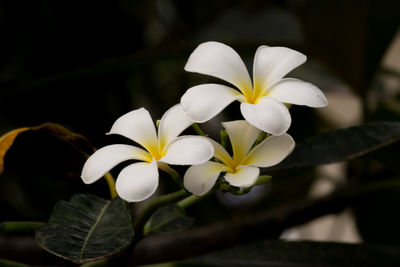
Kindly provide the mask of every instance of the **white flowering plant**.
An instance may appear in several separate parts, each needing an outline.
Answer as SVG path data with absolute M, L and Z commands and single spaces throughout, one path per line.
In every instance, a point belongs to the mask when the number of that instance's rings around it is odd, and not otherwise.
M 96 150 L 90 145 L 82 153 L 85 158 L 80 177 L 85 184 L 97 184 L 105 178 L 112 198 L 107 199 L 91 194 L 75 194 L 69 202 L 63 201 L 57 203 L 48 223 L 37 225 L 36 240 L 40 246 L 51 253 L 79 264 L 95 261 L 117 266 L 124 265 L 139 242 L 154 233 L 173 233 L 188 227 L 197 219 L 186 216 L 186 210 L 210 196 L 222 196 L 226 194 L 234 197 L 247 196 L 254 199 L 253 188 L 264 188 L 277 177 L 271 175 L 275 169 L 283 169 L 299 165 L 310 166 L 339 161 L 365 153 L 393 141 L 393 136 L 384 136 L 380 139 L 368 140 L 351 149 L 333 151 L 330 157 L 324 157 L 327 150 L 320 145 L 332 146 L 333 135 L 327 135 L 314 146 L 312 141 L 307 148 L 302 144 L 295 151 L 295 140 L 287 133 L 292 121 L 289 110 L 292 105 L 301 105 L 316 108 L 324 108 L 328 103 L 324 93 L 316 86 L 308 82 L 285 76 L 306 61 L 306 56 L 299 52 L 285 47 L 260 46 L 256 51 L 253 62 L 252 78 L 238 53 L 227 45 L 217 42 L 204 42 L 193 51 L 184 67 L 186 71 L 212 76 L 225 81 L 230 85 L 211 83 L 197 85 L 190 88 L 157 121 L 145 107 L 138 107 L 117 119 L 107 134 L 122 136 L 127 143 L 111 144 Z M 21 128 L 4 135 L 0 140 L 2 151 L 7 151 L 19 133 L 27 131 L 52 131 L 59 138 L 77 147 L 81 147 L 82 142 L 89 144 L 83 136 L 72 134 L 64 128 L 50 123 L 36 128 Z M 214 117 L 236 100 L 240 102 L 240 116 L 233 120 L 220 123 Z M 213 138 L 199 124 L 211 120 L 217 122 L 220 138 Z M 170 177 L 176 190 L 167 192 L 158 186 L 165 176 Z M 345 136 L 348 132 L 338 132 L 333 136 L 340 135 Z M 226 231 L 233 231 L 237 228 L 227 227 Z M 348 129 L 352 134 L 359 129 Z M 379 125 L 380 129 L 384 129 L 385 125 Z

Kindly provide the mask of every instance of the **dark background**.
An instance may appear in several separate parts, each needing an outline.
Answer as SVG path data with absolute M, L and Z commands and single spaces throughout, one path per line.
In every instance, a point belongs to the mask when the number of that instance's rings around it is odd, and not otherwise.
M 335 92 L 335 86 L 327 86 L 334 80 L 346 84 L 363 101 L 363 121 L 380 120 L 399 120 L 400 115 L 379 102 L 372 110 L 365 99 L 371 91 L 381 92 L 380 75 L 389 71 L 380 68 L 380 61 L 398 29 L 400 1 L 322 0 L 250 1 L 176 1 L 170 0 L 148 1 L 34 1 L 10 0 L 0 2 L 0 130 L 2 134 L 15 128 L 38 125 L 45 122 L 54 122 L 65 126 L 70 130 L 84 135 L 97 147 L 125 140 L 103 135 L 120 115 L 143 106 L 149 110 L 154 120 L 159 119 L 168 108 L 175 104 L 189 87 L 202 83 L 217 80 L 210 77 L 185 72 L 183 68 L 191 52 L 201 42 L 213 40 L 223 42 L 234 48 L 242 57 L 250 70 L 255 50 L 260 45 L 287 46 L 305 53 L 310 60 L 295 75 L 314 83 L 326 93 Z M 108 192 L 104 182 L 89 186 L 84 185 L 79 177 L 83 161 L 72 151 L 56 141 L 41 137 L 27 135 L 17 141 L 6 157 L 5 172 L 0 178 L 1 192 L 0 196 L 1 220 L 47 220 L 56 200 L 68 200 L 73 193 L 86 191 L 107 197 Z M 297 141 L 321 131 L 338 127 L 316 115 L 312 109 L 301 107 L 292 107 L 293 123 L 289 131 Z M 275 190 L 264 209 L 277 203 L 305 197 L 311 180 L 308 169 L 307 177 L 293 176 Z M 370 172 L 356 163 L 349 171 L 352 175 L 350 181 L 358 181 L 361 176 L 377 180 L 376 174 L 392 177 L 398 175 L 398 167 L 392 157 L 379 171 Z M 381 211 L 379 222 L 388 215 L 393 226 L 400 220 L 393 217 L 393 211 L 384 212 L 380 207 L 400 203 L 399 199 L 385 199 L 375 196 L 381 203 L 374 202 L 363 205 Z M 201 205 L 193 214 L 209 213 L 197 221 L 201 224 L 236 212 L 217 205 L 212 211 L 203 211 Z M 389 231 L 385 236 L 368 231 L 369 226 L 361 225 L 367 240 L 397 244 L 400 234 Z M 238 119 L 237 106 L 233 105 L 219 119 Z M 214 135 L 220 129 L 213 124 L 206 124 L 205 129 Z M 365 215 L 365 209 L 357 209 L 359 216 Z M 397 73 L 389 72 L 394 77 L 399 77 Z M 291 190 L 284 189 L 289 183 Z
M 201 42 L 212 40 L 224 42 L 236 49 L 251 67 L 255 49 L 262 44 L 287 46 L 299 50 L 312 59 L 316 59 L 334 75 L 351 85 L 358 94 L 364 95 L 381 58 L 397 29 L 399 19 L 397 15 L 399 4 L 395 1 L 335 1 L 331 0 L 251 1 L 68 1 L 17 1 L 0 1 L 1 60 L 0 65 L 0 100 L 1 128 L 2 132 L 18 127 L 35 125 L 49 121 L 59 123 L 87 136 L 97 144 L 101 143 L 100 134 L 108 130 L 115 119 L 124 113 L 143 106 L 149 109 L 155 118 L 159 118 L 166 109 L 178 101 L 186 89 L 202 80 L 211 80 L 207 77 L 187 73 L 182 69 L 192 50 Z

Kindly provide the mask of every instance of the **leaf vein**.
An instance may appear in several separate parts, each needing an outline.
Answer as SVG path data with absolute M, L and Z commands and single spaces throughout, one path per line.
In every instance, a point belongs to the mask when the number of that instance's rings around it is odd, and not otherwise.
M 95 222 L 91 228 L 90 229 L 85 239 L 80 252 L 80 257 L 79 261 L 81 261 L 82 260 L 84 251 L 91 236 L 98 223 L 99 223 L 105 212 L 105 211 L 111 203 L 110 200 L 101 210 Z

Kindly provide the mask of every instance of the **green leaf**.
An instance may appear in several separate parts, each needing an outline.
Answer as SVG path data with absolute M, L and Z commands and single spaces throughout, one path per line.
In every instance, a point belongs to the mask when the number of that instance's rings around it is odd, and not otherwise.
M 273 167 L 266 169 L 274 171 L 299 167 L 306 167 L 343 161 L 358 157 L 400 140 L 400 122 L 376 122 L 373 123 L 336 130 L 318 135 L 307 139 L 296 144 L 294 151 L 281 163 Z
M 59 256 L 77 263 L 82 263 L 101 259 L 110 256 L 119 252 L 128 246 L 133 239 L 134 234 L 132 228 L 130 215 L 125 205 L 124 201 L 118 198 L 111 201 L 103 199 L 93 195 L 87 194 L 77 194 L 72 197 L 70 202 L 61 201 L 57 203 L 50 219 L 48 223 L 41 227 L 36 234 L 36 239 L 39 245 L 46 250 Z
M 157 210 L 151 217 L 146 225 L 144 230 L 146 235 L 150 233 L 161 233 L 161 234 L 173 232 L 181 230 L 187 227 L 193 223 L 193 218 L 186 217 L 184 209 L 175 204 L 171 204 L 162 207 Z
M 273 267 L 288 266 L 298 267 L 311 266 L 378 266 L 382 267 L 387 266 L 400 266 L 400 247 L 378 246 L 362 244 L 358 245 L 341 243 L 325 242 L 315 242 L 305 241 L 297 242 L 275 241 L 265 241 L 216 252 L 199 257 L 179 262 L 174 266 L 188 266 L 185 264 L 197 264 L 200 266 L 223 266 L 236 267 L 269 266 Z

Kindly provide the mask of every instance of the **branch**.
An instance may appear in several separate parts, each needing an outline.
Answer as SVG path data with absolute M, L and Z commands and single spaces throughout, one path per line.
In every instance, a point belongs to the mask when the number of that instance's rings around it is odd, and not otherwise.
M 176 260 L 201 254 L 245 243 L 272 238 L 278 238 L 284 229 L 305 223 L 325 215 L 337 213 L 342 211 L 349 206 L 368 197 L 370 193 L 383 188 L 388 188 L 400 185 L 400 179 L 394 179 L 381 182 L 375 182 L 360 186 L 354 186 L 342 188 L 327 196 L 314 199 L 310 199 L 279 207 L 275 209 L 262 213 L 249 215 L 227 221 L 218 222 L 204 227 L 192 229 L 167 235 L 157 236 L 156 235 L 148 237 L 138 244 L 131 259 L 133 264 L 140 264 Z
M 342 188 L 328 196 L 296 202 L 297 203 L 280 207 L 273 210 L 258 214 L 252 214 L 231 220 L 216 223 L 203 227 L 165 235 L 154 235 L 141 240 L 129 260 L 131 264 L 146 264 L 156 262 L 176 260 L 201 254 L 249 242 L 271 238 L 277 238 L 284 229 L 298 225 L 328 214 L 338 213 L 351 205 L 368 197 L 370 193 L 385 188 L 400 186 L 400 179 L 393 179 L 380 182 L 369 183 L 361 186 L 349 186 Z M 45 263 L 51 264 L 63 262 L 65 264 L 63 260 L 44 251 L 36 244 L 32 236 L 0 236 L 0 258 L 19 261 L 26 263 L 41 265 Z

